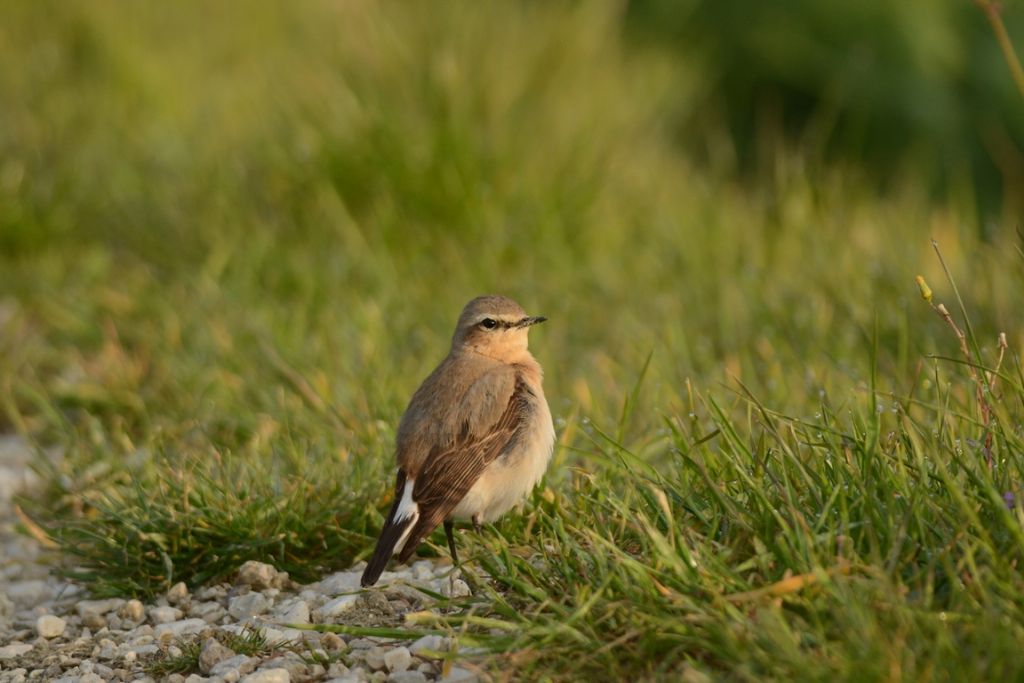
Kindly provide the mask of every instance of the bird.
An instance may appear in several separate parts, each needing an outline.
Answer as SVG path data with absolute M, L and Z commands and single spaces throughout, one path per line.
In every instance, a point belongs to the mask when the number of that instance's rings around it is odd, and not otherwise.
M 528 329 L 547 320 L 542 316 L 529 316 L 514 300 L 497 294 L 476 297 L 465 305 L 457 321 L 449 353 L 415 391 L 398 425 L 395 447 L 397 465 L 394 500 L 360 582 L 364 588 L 376 583 L 392 555 L 397 554 L 400 563 L 406 562 L 425 538 L 443 523 L 452 562 L 459 565 L 453 534 L 454 521 L 470 521 L 479 533 L 482 524 L 495 521 L 529 494 L 546 472 L 554 447 L 555 433 L 550 411 L 542 388 L 543 370 L 528 349 Z

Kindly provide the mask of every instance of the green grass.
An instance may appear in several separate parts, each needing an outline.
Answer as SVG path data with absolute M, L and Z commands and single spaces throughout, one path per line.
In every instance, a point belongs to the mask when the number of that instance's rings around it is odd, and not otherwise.
M 143 666 L 145 673 L 158 678 L 177 673 L 200 673 L 199 662 L 204 642 L 194 636 L 193 638 L 177 641 L 177 647 L 181 654 L 172 654 L 169 649 L 160 652 Z M 239 634 L 222 631 L 214 631 L 220 643 L 238 655 L 258 657 L 267 657 L 287 650 L 306 653 L 309 649 L 302 649 L 296 643 L 288 642 L 270 644 L 262 630 L 246 626 Z
M 462 534 L 466 555 L 495 578 L 470 612 L 423 626 L 461 633 L 463 643 L 490 649 L 495 668 L 532 679 L 953 680 L 1020 677 L 1022 496 L 1021 256 L 1012 225 L 976 225 L 968 182 L 938 200 L 910 174 L 881 194 L 858 168 L 835 166 L 767 135 L 776 164 L 742 183 L 729 165 L 694 165 L 673 142 L 674 129 L 705 84 L 698 68 L 654 47 L 625 42 L 615 6 L 554 3 L 394 7 L 367 2 L 225 7 L 200 19 L 198 8 L 61 2 L 0 8 L 0 57 L 19 68 L 0 70 L 0 422 L 37 442 L 46 490 L 25 506 L 60 544 L 67 570 L 96 593 L 151 596 L 182 580 L 195 585 L 224 578 L 246 559 L 269 561 L 303 581 L 366 557 L 388 501 L 394 430 L 409 395 L 444 354 L 459 307 L 480 292 L 503 292 L 551 319 L 532 336 L 560 437 L 548 479 L 526 507 L 481 535 Z M 969 335 L 972 364 L 996 366 L 998 332 L 1009 335 L 987 427 L 956 337 L 917 292 L 921 273 Z M 937 239 L 959 294 L 930 246 Z M 730 144 L 724 135 L 707 135 L 708 147 Z

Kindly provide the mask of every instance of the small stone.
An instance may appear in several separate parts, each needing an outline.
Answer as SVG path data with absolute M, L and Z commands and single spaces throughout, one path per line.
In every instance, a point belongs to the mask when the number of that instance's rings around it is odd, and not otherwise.
M 20 643 L 11 643 L 3 647 L 0 647 L 0 660 L 5 660 L 14 659 L 23 655 L 33 650 L 34 646 L 30 644 Z
M 201 618 L 212 624 L 216 623 L 227 614 L 226 610 L 217 602 L 194 602 L 190 605 L 189 614 L 192 617 Z
M 427 581 L 433 578 L 434 572 L 434 567 L 432 562 L 428 560 L 422 560 L 414 563 L 411 568 L 414 578 L 421 581 Z
M 118 598 L 112 598 L 103 600 L 85 600 L 81 601 L 76 604 L 76 610 L 79 616 L 84 620 L 89 617 L 94 616 L 102 617 L 107 614 L 118 610 L 125 604 L 125 600 Z
M 272 668 L 270 669 L 265 669 L 246 675 L 241 679 L 241 683 L 290 683 L 291 677 L 287 669 L 279 668 Z
M 262 614 L 269 608 L 269 601 L 260 593 L 252 592 L 231 599 L 228 609 L 229 614 L 236 619 L 241 620 L 250 617 Z
M 141 624 L 131 631 L 127 636 L 133 639 L 132 644 L 144 644 L 140 640 L 148 637 L 151 642 L 155 632 L 153 626 L 146 624 Z
M 403 671 L 390 674 L 387 680 L 390 683 L 427 683 L 427 677 L 419 671 Z
M 348 667 L 340 661 L 336 661 L 331 663 L 326 672 L 326 675 L 331 678 L 340 678 L 349 674 L 350 672 Z
M 159 651 L 159 646 L 155 644 L 143 644 L 130 647 L 125 653 L 125 661 L 128 662 L 129 655 L 132 655 L 132 662 L 139 657 L 144 656 L 157 654 Z
M 185 679 L 185 683 L 202 683 L 209 680 L 197 674 L 191 674 Z
M 273 610 L 272 615 L 275 621 L 288 624 L 302 624 L 309 623 L 310 617 L 309 605 L 304 601 L 298 598 L 293 598 L 282 603 Z
M 425 651 L 438 652 L 445 652 L 447 649 L 447 643 L 445 638 L 439 635 L 426 635 L 415 641 L 408 647 L 411 654 L 422 657 L 426 657 Z
M 251 586 L 256 589 L 281 588 L 287 581 L 289 575 L 285 572 L 279 572 L 273 565 L 251 560 L 246 562 L 238 570 L 238 584 Z
M 59 617 L 52 615 L 42 615 L 36 621 L 36 631 L 40 637 L 49 639 L 58 637 L 64 634 L 66 626 L 66 621 Z
M 16 606 L 22 608 L 29 608 L 47 601 L 54 596 L 54 588 L 44 580 L 34 579 L 9 583 L 5 588 L 6 597 Z
M 111 680 L 114 671 L 111 667 L 101 664 L 96 664 L 94 669 L 94 673 L 98 674 L 102 679 L 106 681 Z
M 354 638 L 348 642 L 348 647 L 354 650 L 374 648 L 376 645 L 375 641 L 365 638 Z
M 156 625 L 169 623 L 180 620 L 183 615 L 182 611 L 177 608 L 169 606 L 158 606 L 149 608 L 149 616 L 151 621 Z
M 195 597 L 199 600 L 206 601 L 223 599 L 227 594 L 227 590 L 223 584 L 220 585 L 208 586 L 201 588 L 196 592 Z
M 203 644 L 200 653 L 198 661 L 200 671 L 205 674 L 209 674 L 213 667 L 221 662 L 236 656 L 236 653 L 213 638 L 208 638 Z
M 105 683 L 104 678 L 98 674 L 94 673 L 87 673 L 78 678 L 78 683 Z
M 331 618 L 336 617 L 351 609 L 357 604 L 359 595 L 342 595 L 331 600 L 323 605 L 320 609 L 321 615 L 325 618 Z
M 81 663 L 80 659 L 70 656 L 66 654 L 60 653 L 58 656 L 58 660 L 63 668 L 71 668 L 77 666 Z
M 249 673 L 255 669 L 259 661 L 258 659 L 242 655 L 238 655 L 224 660 L 213 666 L 209 672 L 210 676 L 216 676 L 227 678 L 234 671 L 236 678 Z
M 181 636 L 195 634 L 199 633 L 209 626 L 203 619 L 185 619 L 183 620 L 157 625 L 155 629 L 155 636 L 157 640 L 164 641 L 169 639 L 180 638 Z
M 328 651 L 339 652 L 347 649 L 347 645 L 343 639 L 337 634 L 328 632 L 323 635 L 320 640 L 321 645 Z
M 364 655 L 364 660 L 367 666 L 373 670 L 379 670 L 384 668 L 385 664 L 385 655 L 388 651 L 386 648 L 377 646 L 378 647 L 373 647 L 366 651 Z
M 119 615 L 126 620 L 133 622 L 141 622 L 145 615 L 144 606 L 142 602 L 136 599 L 131 599 L 126 602 L 119 611 Z
M 285 669 L 293 679 L 304 680 L 310 677 L 309 664 L 297 652 L 287 651 L 278 656 L 263 662 L 260 669 Z
M 357 571 L 351 571 L 347 572 L 338 572 L 322 580 L 318 584 L 314 584 L 312 587 L 327 595 L 335 596 L 344 593 L 348 593 L 360 590 L 360 584 L 361 572 Z
M 386 652 L 383 657 L 384 666 L 391 672 L 399 672 L 406 671 L 412 663 L 412 657 L 409 650 L 406 647 L 400 646 L 391 649 Z
M 94 655 L 99 659 L 107 661 L 113 660 L 118 656 L 117 651 L 117 645 L 112 641 L 108 639 L 104 639 L 100 641 L 98 654 L 94 649 Z
M 463 579 L 456 579 L 444 585 L 442 592 L 446 597 L 453 598 L 467 597 L 472 595 L 469 585 Z
M 186 601 L 189 596 L 188 588 L 184 582 L 179 582 L 170 588 L 166 593 L 167 600 L 171 605 L 180 604 Z
M 95 614 L 89 614 L 82 618 L 82 623 L 85 628 L 82 633 L 90 629 L 93 629 L 97 631 L 107 628 L 107 620 L 103 615 Z

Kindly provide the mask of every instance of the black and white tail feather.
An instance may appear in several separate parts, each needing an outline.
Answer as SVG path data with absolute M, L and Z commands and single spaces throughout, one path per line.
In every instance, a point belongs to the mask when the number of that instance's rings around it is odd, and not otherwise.
M 366 587 L 375 584 L 384 570 L 391 556 L 396 553 L 402 552 L 420 516 L 418 506 L 412 499 L 414 482 L 406 479 L 405 472 L 399 468 L 396 479 L 395 498 L 373 553 L 361 578 L 361 586 Z

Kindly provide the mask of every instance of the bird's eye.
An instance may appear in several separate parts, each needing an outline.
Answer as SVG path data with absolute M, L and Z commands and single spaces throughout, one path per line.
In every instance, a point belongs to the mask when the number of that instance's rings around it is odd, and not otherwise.
M 481 326 L 487 329 L 493 329 L 497 327 L 497 323 L 494 319 L 490 318 L 486 318 L 480 322 Z

